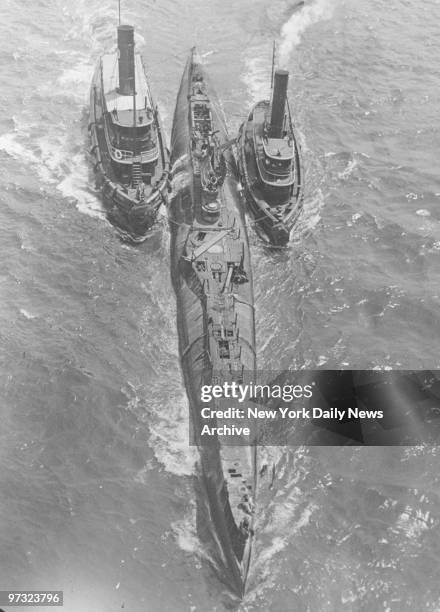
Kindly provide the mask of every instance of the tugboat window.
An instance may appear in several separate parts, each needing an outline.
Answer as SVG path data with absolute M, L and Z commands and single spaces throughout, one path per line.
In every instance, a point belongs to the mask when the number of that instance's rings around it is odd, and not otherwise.
M 152 139 L 150 126 L 137 126 L 135 135 L 133 127 L 118 126 L 113 128 L 112 143 L 121 150 L 129 151 L 133 151 L 134 138 L 136 134 L 137 147 L 138 151 L 145 151 L 154 148 L 155 144 Z

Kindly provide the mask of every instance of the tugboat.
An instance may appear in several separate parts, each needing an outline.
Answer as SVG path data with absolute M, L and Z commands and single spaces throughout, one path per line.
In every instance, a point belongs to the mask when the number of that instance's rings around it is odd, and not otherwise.
M 222 567 L 222 578 L 240 597 L 244 594 L 252 547 L 256 480 L 256 447 L 244 442 L 245 446 L 228 446 L 217 435 L 205 442 L 201 434 L 203 421 L 201 413 L 206 404 L 201 403 L 201 386 L 229 382 L 244 383 L 254 376 L 256 364 L 253 284 L 246 226 L 240 204 L 240 192 L 236 166 L 221 109 L 204 70 L 193 49 L 183 74 L 174 115 L 171 143 L 171 170 L 173 194 L 169 209 L 171 240 L 171 276 L 177 299 L 177 320 L 180 358 L 190 407 L 194 443 L 200 448 L 200 485 L 204 493 L 204 509 L 208 518 L 203 525 L 204 535 L 208 527 L 217 558 L 217 567 Z
M 109 220 L 126 234 L 132 241 L 142 241 L 155 223 L 161 203 L 167 204 L 169 159 L 158 111 L 153 101 L 141 56 L 134 49 L 134 27 L 129 25 L 119 25 L 117 30 L 118 36 L 118 47 L 115 52 L 105 54 L 100 58 L 92 82 L 90 98 L 90 122 L 89 127 L 93 160 L 97 183 L 101 190 Z
M 290 234 L 302 208 L 303 192 L 303 183 L 300 145 L 294 129 L 287 97 L 287 91 L 289 74 L 286 70 L 276 69 L 272 79 L 273 84 L 271 101 L 265 100 L 258 102 L 251 110 L 246 120 L 240 127 L 237 142 L 238 162 L 240 174 L 249 211 L 255 221 L 256 228 L 263 239 L 277 246 L 285 245 L 290 240 Z

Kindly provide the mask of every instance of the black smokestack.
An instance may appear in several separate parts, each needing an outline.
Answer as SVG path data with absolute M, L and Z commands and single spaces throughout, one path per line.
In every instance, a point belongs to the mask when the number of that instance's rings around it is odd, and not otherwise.
M 118 92 L 123 95 L 134 95 L 134 30 L 133 26 L 127 25 L 120 25 L 118 28 L 118 40 L 119 62 L 119 87 Z
M 272 103 L 270 125 L 270 138 L 281 138 L 283 130 L 285 106 L 286 102 L 288 82 L 289 73 L 285 70 L 277 69 L 274 76 L 274 85 L 272 99 Z

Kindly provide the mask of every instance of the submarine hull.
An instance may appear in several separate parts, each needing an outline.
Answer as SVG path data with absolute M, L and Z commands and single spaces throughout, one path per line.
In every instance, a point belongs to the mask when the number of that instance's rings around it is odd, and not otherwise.
M 252 278 L 247 234 L 240 203 L 240 195 L 235 164 L 222 114 L 211 85 L 193 50 L 185 67 L 177 99 L 171 138 L 171 171 L 173 194 L 169 209 L 171 244 L 171 277 L 177 300 L 177 322 L 181 365 L 189 402 L 193 441 L 199 448 L 199 473 L 208 513 L 203 531 L 209 530 L 217 552 L 217 568 L 221 567 L 221 578 L 239 597 L 244 594 L 253 541 L 253 511 L 255 500 L 257 459 L 255 446 L 228 446 L 217 436 L 205 438 L 201 434 L 204 423 L 200 412 L 206 405 L 201 402 L 201 386 L 229 381 L 244 382 L 255 373 L 255 332 Z

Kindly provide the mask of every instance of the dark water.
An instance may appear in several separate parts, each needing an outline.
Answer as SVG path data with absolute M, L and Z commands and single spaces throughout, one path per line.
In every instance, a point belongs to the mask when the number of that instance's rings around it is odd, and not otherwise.
M 165 221 L 141 247 L 126 246 L 105 220 L 87 161 L 87 93 L 95 61 L 114 41 L 117 2 L 110 0 L 37 0 L 32 3 L 3 0 L 0 30 L 2 75 L 0 128 L 1 386 L 0 413 L 0 588 L 64 589 L 66 612 L 157 611 L 222 611 L 231 605 L 225 589 L 209 570 L 195 532 L 194 451 L 187 446 L 187 404 L 178 364 L 174 299 L 169 278 L 168 234 Z M 134 24 L 168 134 L 179 80 L 189 47 L 196 43 L 221 96 L 232 133 L 251 103 L 268 93 L 272 39 L 279 41 L 280 63 L 291 70 L 290 98 L 302 139 L 307 181 L 305 207 L 292 248 L 269 254 L 251 231 L 256 295 L 259 367 L 439 368 L 440 232 L 440 180 L 438 176 L 439 2 L 315 0 L 293 15 L 293 0 L 123 1 L 123 19 Z M 440 610 L 439 463 L 437 448 L 367 449 L 305 448 L 270 451 L 278 466 L 274 489 L 260 492 L 257 546 L 248 595 L 239 609 L 279 611 Z

